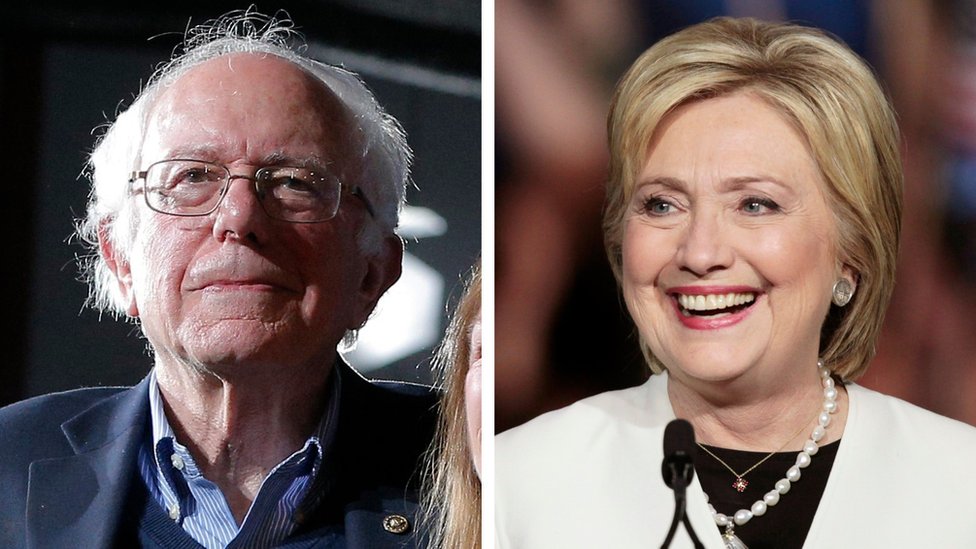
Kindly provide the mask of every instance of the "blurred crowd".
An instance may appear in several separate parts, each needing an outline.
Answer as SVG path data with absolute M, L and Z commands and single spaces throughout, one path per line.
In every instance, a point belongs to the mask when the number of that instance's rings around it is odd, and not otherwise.
M 496 0 L 496 230 L 496 430 L 501 431 L 593 393 L 639 384 L 649 375 L 603 252 L 600 220 L 607 160 L 605 118 L 614 83 L 636 56 L 653 42 L 685 26 L 719 15 L 751 16 L 769 20 L 786 20 L 824 28 L 840 38 L 872 64 L 886 85 L 899 116 L 905 166 L 905 201 L 898 280 L 873 365 L 859 383 L 976 425 L 976 302 L 976 0 L 827 0 L 816 2 L 797 0 Z

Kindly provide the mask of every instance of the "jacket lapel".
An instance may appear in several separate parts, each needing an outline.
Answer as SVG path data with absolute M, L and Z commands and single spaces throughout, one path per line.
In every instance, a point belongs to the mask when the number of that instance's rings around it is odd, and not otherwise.
M 117 529 L 131 481 L 136 475 L 137 453 L 145 432 L 148 404 L 148 379 L 138 385 L 111 396 L 62 424 L 62 429 L 75 455 L 40 460 L 32 463 L 29 470 L 27 509 L 27 546 L 33 549 L 61 547 L 109 547 Z

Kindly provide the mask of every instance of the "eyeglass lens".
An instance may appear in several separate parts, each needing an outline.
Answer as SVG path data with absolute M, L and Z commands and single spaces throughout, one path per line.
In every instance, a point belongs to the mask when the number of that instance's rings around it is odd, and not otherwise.
M 208 162 L 189 160 L 167 160 L 152 164 L 146 171 L 145 186 L 147 204 L 153 209 L 167 214 L 187 216 L 207 215 L 216 209 L 232 179 L 241 178 L 252 180 L 260 202 L 268 215 L 278 219 L 296 222 L 312 222 L 323 221 L 334 217 L 338 209 L 341 191 L 341 183 L 324 169 L 269 166 L 258 170 L 253 177 L 231 174 L 226 167 Z

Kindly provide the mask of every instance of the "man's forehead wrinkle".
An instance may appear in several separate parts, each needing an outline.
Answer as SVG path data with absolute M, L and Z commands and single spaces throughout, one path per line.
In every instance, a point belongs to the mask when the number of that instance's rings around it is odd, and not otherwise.
M 300 66 L 282 58 L 261 56 L 246 60 L 241 55 L 229 55 L 228 59 L 216 58 L 192 68 L 169 83 L 157 99 L 150 117 L 156 144 L 166 149 L 153 152 L 153 161 L 165 158 L 188 158 L 225 163 L 243 161 L 257 166 L 278 165 L 307 166 L 327 168 L 340 177 L 349 177 L 356 173 L 366 147 L 359 117 L 326 83 Z M 199 107 L 207 113 L 219 108 L 229 114 L 235 111 L 256 133 L 238 144 L 228 143 L 220 129 L 207 127 L 204 121 L 193 114 Z M 282 118 L 302 118 L 307 122 L 294 129 L 295 133 L 304 133 L 310 140 L 308 148 L 281 147 L 279 143 L 252 139 Z M 252 119 L 248 106 L 253 104 L 255 112 L 262 112 L 262 106 L 281 110 L 274 120 Z M 192 141 L 179 143 L 169 141 L 172 132 L 191 130 Z M 243 144 L 243 158 L 225 154 Z M 285 139 L 285 134 L 278 134 L 278 138 Z
M 306 73 L 306 78 L 310 79 L 312 99 L 321 122 L 333 136 L 333 145 L 338 147 L 338 151 L 329 151 L 331 157 L 340 156 L 342 160 L 351 161 L 361 156 L 360 151 L 365 148 L 364 136 L 359 115 L 343 102 L 339 96 L 323 82 L 311 75 Z M 331 158 L 332 162 L 338 158 Z
M 225 93 L 230 89 L 230 96 L 236 96 L 240 94 L 240 89 L 235 80 L 229 80 L 225 78 L 221 78 L 217 83 L 218 90 Z M 216 95 L 211 95 L 207 96 L 204 96 L 204 102 L 211 102 L 216 101 Z
M 161 155 L 158 159 L 169 158 L 181 158 L 208 161 L 233 163 L 241 160 L 259 167 L 272 166 L 314 167 L 336 169 L 341 160 L 342 152 L 333 149 L 329 142 L 317 142 L 309 144 L 317 150 L 288 150 L 280 146 L 255 143 L 248 138 L 244 158 L 228 157 L 228 151 L 240 150 L 232 142 L 224 143 L 226 136 L 217 128 L 210 128 L 196 122 L 194 118 L 179 115 L 173 116 L 162 115 L 154 124 L 155 128 L 150 132 L 155 135 L 153 142 L 163 147 L 154 153 Z M 200 132 L 194 139 L 171 143 L 167 137 L 171 132 L 186 129 L 189 124 L 195 125 Z M 256 149 L 252 150 L 250 145 L 261 145 Z M 273 147 L 269 152 L 268 146 Z

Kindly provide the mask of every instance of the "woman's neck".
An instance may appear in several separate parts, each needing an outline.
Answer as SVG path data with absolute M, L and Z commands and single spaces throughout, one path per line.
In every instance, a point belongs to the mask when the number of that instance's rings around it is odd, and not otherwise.
M 822 381 L 818 372 L 812 368 L 812 374 L 785 386 L 748 387 L 741 381 L 715 383 L 684 379 L 679 375 L 669 375 L 668 394 L 675 416 L 690 421 L 695 428 L 697 442 L 730 449 L 764 452 L 800 450 L 810 435 L 823 408 L 824 397 Z M 840 439 L 846 422 L 848 395 L 841 385 L 837 384 L 837 412 L 831 415 L 831 421 L 820 444 L 826 444 Z

